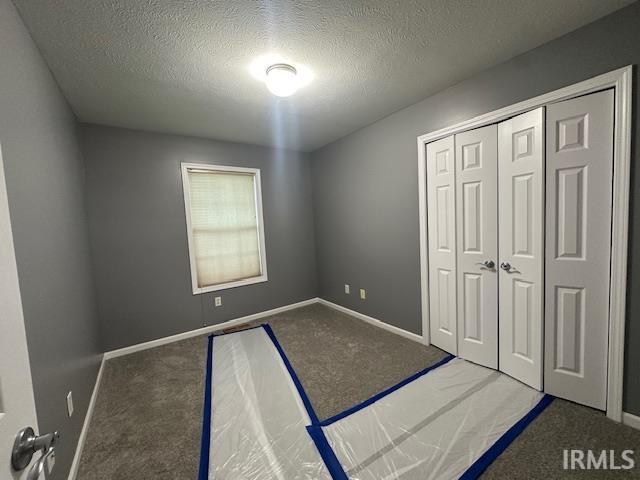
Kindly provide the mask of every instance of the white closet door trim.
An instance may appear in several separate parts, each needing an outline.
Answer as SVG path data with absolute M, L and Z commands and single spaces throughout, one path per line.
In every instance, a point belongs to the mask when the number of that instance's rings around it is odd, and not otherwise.
M 424 342 L 429 345 L 428 251 L 427 236 L 426 144 L 447 136 L 501 121 L 536 108 L 608 88 L 615 88 L 614 167 L 611 269 L 609 322 L 607 416 L 615 421 L 622 422 L 624 347 L 626 311 L 627 267 L 631 145 L 632 65 L 630 65 L 595 77 L 470 119 L 417 137 L 418 155 L 418 175 L 421 279 L 422 329 Z

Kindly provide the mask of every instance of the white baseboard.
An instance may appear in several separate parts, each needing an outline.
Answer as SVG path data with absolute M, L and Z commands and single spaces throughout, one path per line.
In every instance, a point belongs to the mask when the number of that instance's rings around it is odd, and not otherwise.
M 94 410 L 98 392 L 102 378 L 106 360 L 167 344 L 221 330 L 266 317 L 312 304 L 319 303 L 328 307 L 362 320 L 377 327 L 409 339 L 422 343 L 424 343 L 422 336 L 388 324 L 377 319 L 320 298 L 313 298 L 307 300 L 265 311 L 217 324 L 171 336 L 111 351 L 104 353 L 86 414 L 69 475 L 67 480 L 75 480 L 78 470 L 90 423 Z M 640 418 L 626 413 L 624 415 L 633 418 L 633 422 L 640 426 Z M 631 422 L 627 424 L 634 426 Z
M 104 353 L 104 360 L 115 358 L 148 349 L 221 330 L 287 311 L 316 303 L 320 303 L 326 306 L 363 320 L 373 325 L 412 340 L 424 343 L 422 336 L 388 324 L 382 321 L 347 308 L 321 298 L 313 298 L 307 300 L 227 321 L 219 324 L 213 325 L 190 331 L 114 350 Z
M 276 314 L 301 307 L 313 304 L 318 302 L 317 297 L 307 300 L 246 316 L 224 322 L 219 324 L 213 325 L 190 331 L 138 344 L 107 352 L 104 355 L 105 360 L 114 358 L 163 345 L 229 328 L 245 323 Z
M 319 297 L 318 302 L 321 304 L 362 320 L 375 326 L 386 330 L 401 336 L 424 344 L 424 340 L 422 336 L 394 326 L 372 317 L 366 315 L 326 300 Z
M 228 328 L 244 323 L 319 302 L 317 298 L 307 300 L 246 316 L 218 324 L 187 332 L 135 345 L 104 353 L 102 357 L 101 363 L 84 421 L 68 477 L 68 480 L 75 480 L 79 469 L 80 461 L 86 440 L 88 432 L 104 370 L 105 361 L 109 359 L 114 358 L 189 338 L 209 333 Z
M 623 411 L 622 418 L 622 423 L 633 428 L 638 429 L 640 430 L 640 416 L 637 416 L 630 413 L 624 412 Z
M 79 437 L 74 456 L 68 477 L 68 480 L 75 480 L 79 469 L 80 461 L 86 440 L 89 427 L 95 406 L 97 397 L 103 374 L 105 361 L 105 358 L 103 354 L 100 366 L 85 417 L 81 433 Z

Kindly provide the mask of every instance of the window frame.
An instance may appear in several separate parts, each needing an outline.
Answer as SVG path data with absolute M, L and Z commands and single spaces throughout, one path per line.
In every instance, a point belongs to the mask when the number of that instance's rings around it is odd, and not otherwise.
M 262 194 L 260 169 L 241 167 L 182 162 L 181 167 L 185 212 L 191 278 L 192 294 L 195 295 L 222 290 L 244 286 L 268 281 L 264 227 Z M 261 275 L 239 280 L 202 287 L 198 287 L 197 269 L 190 208 L 191 208 L 189 170 L 203 170 L 215 172 L 227 172 L 249 174 L 253 176 L 254 192 L 258 233 L 259 256 L 261 268 Z

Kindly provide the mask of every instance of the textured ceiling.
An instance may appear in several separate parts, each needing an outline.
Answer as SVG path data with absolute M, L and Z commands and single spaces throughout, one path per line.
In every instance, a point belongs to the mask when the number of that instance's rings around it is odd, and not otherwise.
M 306 150 L 317 148 L 454 83 L 588 23 L 629 3 L 633 0 L 400 0 L 392 1 L 298 0 L 294 1 L 134 0 L 13 0 L 80 121 L 259 144 L 281 145 Z M 248 71 L 253 60 L 265 54 L 274 54 L 309 67 L 314 73 L 314 81 L 289 99 L 276 99 Z

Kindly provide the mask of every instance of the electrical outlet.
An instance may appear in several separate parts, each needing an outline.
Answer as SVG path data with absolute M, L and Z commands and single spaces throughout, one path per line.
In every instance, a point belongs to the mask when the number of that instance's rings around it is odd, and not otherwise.
M 66 398 L 67 400 L 68 416 L 71 418 L 73 414 L 74 410 L 73 402 L 72 391 L 69 391 Z
M 344 290 L 345 294 L 350 294 L 350 286 L 347 284 L 344 285 Z
M 367 299 L 366 298 L 366 290 L 364 289 L 360 289 L 360 298 L 363 300 Z
M 215 306 L 218 307 L 222 306 L 222 297 L 218 297 L 220 296 L 216 297 L 215 298 Z

